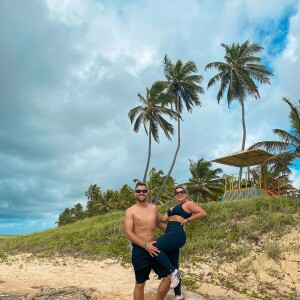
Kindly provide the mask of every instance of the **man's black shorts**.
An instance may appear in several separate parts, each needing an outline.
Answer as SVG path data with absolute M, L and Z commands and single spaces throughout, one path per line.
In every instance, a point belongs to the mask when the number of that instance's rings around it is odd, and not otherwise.
M 152 257 L 150 255 L 146 250 L 134 244 L 132 244 L 132 249 L 131 256 L 132 264 L 134 268 L 136 283 L 144 283 L 145 281 L 149 279 L 149 275 L 152 269 L 158 276 L 160 278 L 166 277 L 168 275 L 168 271 L 164 269 L 160 263 L 158 262 Z

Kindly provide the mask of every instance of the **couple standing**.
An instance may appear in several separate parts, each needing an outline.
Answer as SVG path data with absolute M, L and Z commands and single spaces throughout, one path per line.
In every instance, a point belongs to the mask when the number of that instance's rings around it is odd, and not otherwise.
M 158 211 L 156 205 L 147 202 L 148 193 L 147 186 L 143 183 L 137 183 L 135 189 L 135 195 L 137 203 L 126 210 L 125 217 L 125 233 L 127 237 L 132 243 L 132 263 L 134 268 L 136 283 L 134 291 L 134 300 L 143 300 L 145 283 L 149 278 L 149 275 L 152 269 L 162 280 L 158 288 L 156 300 L 163 300 L 168 292 L 170 288 L 174 288 L 175 299 L 184 299 L 181 290 L 179 266 L 179 249 L 185 244 L 186 240 L 185 226 L 190 222 L 206 217 L 205 211 L 192 201 L 187 199 L 188 195 L 186 190 L 182 186 L 175 187 L 175 196 L 178 204 L 168 210 L 168 211 L 163 217 Z M 156 240 L 155 234 L 156 227 L 166 232 Z

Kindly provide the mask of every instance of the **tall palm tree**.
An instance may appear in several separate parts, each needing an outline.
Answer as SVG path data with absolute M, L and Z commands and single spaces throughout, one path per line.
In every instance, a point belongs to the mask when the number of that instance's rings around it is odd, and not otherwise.
M 280 129 L 273 129 L 273 131 L 282 141 L 267 141 L 259 142 L 251 146 L 249 149 L 258 148 L 273 152 L 276 155 L 266 161 L 269 162 L 274 163 L 280 166 L 288 165 L 294 162 L 300 157 L 300 106 L 292 103 L 286 98 L 284 96 L 282 100 L 288 104 L 290 108 L 289 118 L 290 122 L 291 130 L 287 131 Z
M 221 168 L 213 169 L 211 162 L 206 161 L 202 158 L 196 162 L 190 160 L 190 166 L 189 168 L 192 176 L 186 184 L 185 184 L 190 195 L 196 197 L 199 204 L 200 199 L 207 201 L 213 200 L 217 200 L 218 197 L 223 193 L 224 189 L 224 183 L 219 175 L 223 172 Z
M 260 64 L 261 58 L 255 55 L 264 48 L 255 43 L 252 43 L 248 40 L 242 44 L 235 43 L 228 45 L 222 43 L 221 45 L 225 50 L 225 57 L 224 55 L 225 62 L 213 62 L 206 65 L 205 70 L 213 68 L 217 69 L 219 73 L 210 79 L 208 83 L 208 88 L 220 81 L 220 88 L 217 95 L 218 104 L 223 97 L 227 89 L 226 96 L 229 108 L 232 100 L 237 100 L 240 104 L 242 108 L 242 125 L 243 129 L 242 150 L 245 149 L 246 136 L 245 113 L 244 101 L 248 95 L 252 96 L 256 99 L 260 99 L 260 94 L 255 81 L 259 82 L 261 84 L 270 84 L 269 76 L 273 75 L 267 68 Z M 240 177 L 242 172 L 240 168 Z
M 150 89 L 146 87 L 146 97 L 144 97 L 140 94 L 138 94 L 139 99 L 142 105 L 136 107 L 130 110 L 128 115 L 132 124 L 134 121 L 134 131 L 138 132 L 142 123 L 143 123 L 145 131 L 148 136 L 148 157 L 145 169 L 143 178 L 143 182 L 145 182 L 148 171 L 151 155 L 151 137 L 159 144 L 159 128 L 161 128 L 168 139 L 170 139 L 174 131 L 173 126 L 167 121 L 163 117 L 163 115 L 167 115 L 168 117 L 176 119 L 177 115 L 174 111 L 166 106 L 169 100 L 170 96 L 164 92 L 166 91 L 166 84 L 161 81 L 157 81 L 152 85 Z
M 177 61 L 174 65 L 169 58 L 165 54 L 164 61 L 164 73 L 167 80 L 168 93 L 172 96 L 171 108 L 174 104 L 176 111 L 178 115 L 177 122 L 177 133 L 178 137 L 177 146 L 172 163 L 163 183 L 155 199 L 156 204 L 170 176 L 176 161 L 177 155 L 179 151 L 180 147 L 181 137 L 181 116 L 184 105 L 188 112 L 192 112 L 193 106 L 201 106 L 199 95 L 204 92 L 201 86 L 199 85 L 203 79 L 201 75 L 197 75 L 197 68 L 195 63 L 191 60 L 184 64 L 181 60 L 177 60 Z

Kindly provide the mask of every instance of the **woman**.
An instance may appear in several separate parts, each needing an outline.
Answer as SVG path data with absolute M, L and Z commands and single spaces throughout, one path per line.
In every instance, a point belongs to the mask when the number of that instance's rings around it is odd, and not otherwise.
M 165 234 L 159 237 L 153 245 L 151 242 L 150 246 L 156 248 L 160 251 L 154 258 L 162 264 L 167 269 L 171 271 L 171 288 L 175 287 L 175 299 L 183 299 L 180 287 L 180 275 L 178 271 L 179 259 L 179 250 L 186 242 L 186 235 L 185 228 L 187 224 L 193 221 L 205 218 L 206 216 L 206 212 L 194 202 L 187 199 L 188 195 L 187 191 L 181 186 L 177 186 L 175 189 L 175 196 L 178 204 L 175 206 L 169 209 L 167 213 L 161 217 L 161 222 L 168 222 L 166 229 Z

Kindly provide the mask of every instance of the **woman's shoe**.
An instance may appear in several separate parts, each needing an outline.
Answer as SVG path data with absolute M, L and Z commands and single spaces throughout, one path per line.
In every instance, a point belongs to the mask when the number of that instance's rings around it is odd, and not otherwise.
M 169 275 L 171 282 L 170 288 L 172 289 L 176 287 L 179 284 L 180 280 L 180 274 L 178 270 L 176 269 Z

